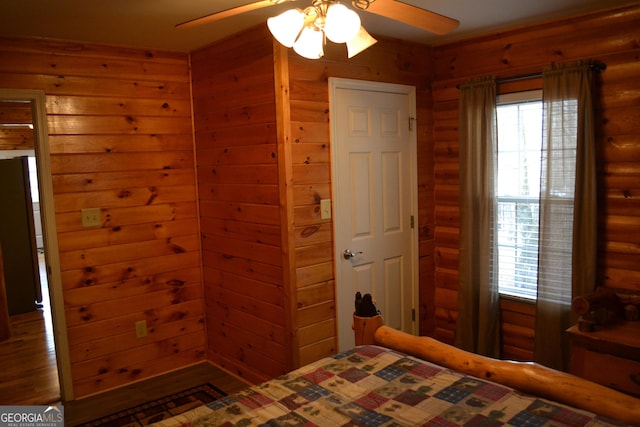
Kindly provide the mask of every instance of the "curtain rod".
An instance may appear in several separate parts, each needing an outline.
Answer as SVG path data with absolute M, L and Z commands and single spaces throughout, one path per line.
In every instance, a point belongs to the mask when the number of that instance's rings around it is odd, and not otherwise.
M 523 75 L 496 79 L 496 83 L 498 84 L 511 82 L 529 79 L 542 77 L 543 73 L 541 72 L 532 73 Z M 588 65 L 592 70 L 600 72 L 606 70 L 606 64 L 602 63 L 592 63 Z M 459 83 L 455 88 L 460 88 Z

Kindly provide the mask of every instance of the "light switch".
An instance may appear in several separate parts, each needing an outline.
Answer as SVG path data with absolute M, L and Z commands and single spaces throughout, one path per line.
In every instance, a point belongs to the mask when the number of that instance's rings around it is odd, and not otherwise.
M 101 212 L 101 208 L 89 208 L 81 210 L 82 221 L 82 225 L 84 228 L 97 227 L 102 226 Z
M 331 217 L 331 199 L 323 199 L 320 201 L 321 215 L 321 219 L 330 219 Z

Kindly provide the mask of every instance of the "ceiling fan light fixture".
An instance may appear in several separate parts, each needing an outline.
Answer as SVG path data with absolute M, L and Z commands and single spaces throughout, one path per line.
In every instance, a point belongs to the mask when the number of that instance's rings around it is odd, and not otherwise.
M 305 16 L 302 10 L 296 8 L 290 9 L 274 17 L 268 18 L 267 25 L 274 38 L 283 45 L 290 48 L 294 45 L 304 26 Z
M 335 43 L 346 43 L 349 59 L 377 42 L 363 27 L 358 13 L 342 4 L 337 0 L 312 0 L 312 5 L 302 10 L 297 8 L 287 10 L 274 17 L 267 18 L 267 25 L 274 38 L 285 47 L 291 48 L 300 55 L 309 59 L 318 59 L 324 56 L 324 46 L 327 39 Z M 375 0 L 353 0 L 354 6 L 364 10 Z M 268 0 L 274 2 L 279 0 Z
M 358 33 L 361 27 L 361 22 L 360 18 L 356 12 L 339 3 L 334 3 L 329 6 L 327 10 L 324 31 L 328 39 L 335 43 L 344 43 L 354 38 Z
M 324 35 L 322 31 L 314 25 L 310 24 L 305 26 L 300 33 L 300 34 L 293 46 L 294 51 L 301 56 L 310 59 L 318 59 L 324 56 L 324 52 L 323 48 L 324 42 Z
M 351 58 L 375 44 L 378 41 L 370 35 L 362 25 L 355 37 L 346 42 L 348 55 L 348 58 Z

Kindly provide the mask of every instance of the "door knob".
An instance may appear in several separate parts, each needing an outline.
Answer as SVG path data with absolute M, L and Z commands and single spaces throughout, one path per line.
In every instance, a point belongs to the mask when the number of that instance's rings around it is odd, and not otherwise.
M 344 259 L 348 260 L 355 257 L 356 255 L 364 253 L 361 251 L 357 252 L 353 252 L 353 251 L 349 249 L 345 249 L 343 253 L 343 255 Z

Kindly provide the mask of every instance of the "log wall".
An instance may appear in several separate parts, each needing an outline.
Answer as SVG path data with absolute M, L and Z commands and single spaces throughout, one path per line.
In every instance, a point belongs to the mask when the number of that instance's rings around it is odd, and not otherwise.
M 434 136 L 436 249 L 435 284 L 436 338 L 452 343 L 456 317 L 459 216 L 458 211 L 458 91 L 455 86 L 470 78 L 487 75 L 503 78 L 539 72 L 550 63 L 572 61 L 589 58 L 607 64 L 606 72 L 601 73 L 598 140 L 599 164 L 599 259 L 597 284 L 629 290 L 640 290 L 640 130 L 638 118 L 640 113 L 640 7 L 636 4 L 625 7 L 437 46 L 433 48 L 435 64 L 433 88 L 434 104 Z M 513 302 L 503 302 L 503 356 L 524 359 L 530 358 L 533 346 L 533 311 L 531 307 Z M 505 91 L 525 90 L 540 83 L 523 81 L 501 88 Z
M 1 38 L 0 43 L 0 84 L 3 88 L 36 89 L 45 91 L 52 175 L 57 232 L 68 337 L 70 350 L 74 397 L 79 398 L 203 360 L 205 356 L 200 255 L 191 118 L 189 62 L 186 54 L 48 40 Z M 84 208 L 101 208 L 101 226 L 94 228 L 82 228 L 80 210 Z M 136 340 L 134 322 L 146 319 L 149 336 Z

